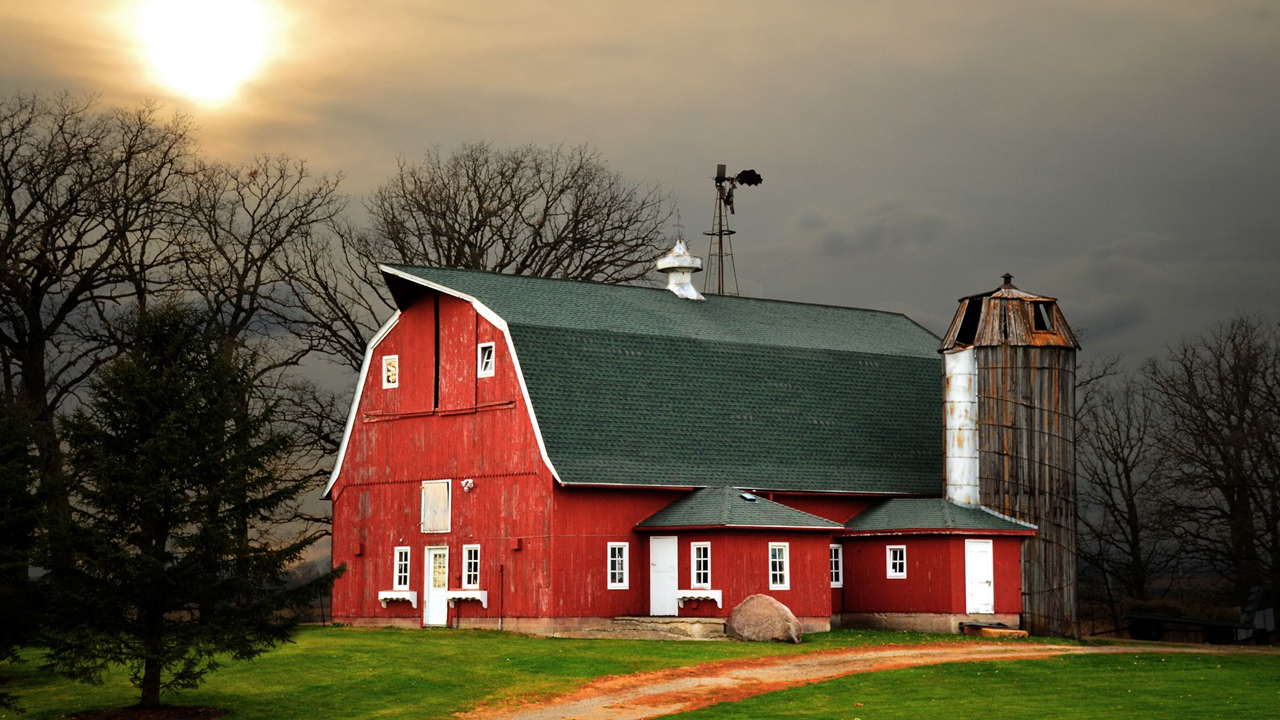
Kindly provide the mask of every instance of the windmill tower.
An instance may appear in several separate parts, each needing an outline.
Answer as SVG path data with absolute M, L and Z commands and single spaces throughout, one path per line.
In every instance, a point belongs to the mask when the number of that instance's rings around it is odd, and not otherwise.
M 714 210 L 712 230 L 702 234 L 710 237 L 707 273 L 704 277 L 704 294 L 739 295 L 731 237 L 736 232 L 729 228 L 725 211 L 726 207 L 730 215 L 734 214 L 734 194 L 738 185 L 756 186 L 762 182 L 761 176 L 754 170 L 745 170 L 734 176 L 727 176 L 725 164 L 718 164 L 715 179 L 717 194 Z M 726 278 L 732 282 L 732 290 L 726 283 Z M 730 268 L 726 277 L 726 262 Z
M 1079 637 L 1076 588 L 1076 493 L 1074 436 L 1076 355 L 1079 345 L 1054 299 L 1018 290 L 1007 273 L 999 289 L 962 298 L 939 351 L 944 360 L 946 462 L 943 469 L 947 499 L 962 505 L 980 506 L 1037 526 L 1037 534 L 1023 544 L 1023 626 L 1033 634 Z

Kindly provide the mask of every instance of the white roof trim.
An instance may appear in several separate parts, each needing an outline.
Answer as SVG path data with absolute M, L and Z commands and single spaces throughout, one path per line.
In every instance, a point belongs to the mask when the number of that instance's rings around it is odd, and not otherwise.
M 1038 526 L 1034 524 L 1020 520 L 1011 516 L 999 512 L 983 505 L 978 505 L 976 508 L 996 517 L 1034 530 L 1038 530 Z
M 358 380 L 339 449 L 330 478 L 321 496 L 322 499 L 328 499 L 339 475 L 346 453 L 351 432 L 352 432 L 360 403 L 374 349 L 389 333 L 397 323 L 401 313 L 398 309 L 370 340 L 367 345 Z
M 541 457 L 549 471 L 558 483 L 564 484 L 549 457 L 518 358 L 507 322 L 499 315 L 476 298 L 448 287 L 415 276 L 385 265 L 379 265 L 379 271 L 469 302 L 478 314 L 503 332 L 507 347 L 520 387 L 539 448 Z

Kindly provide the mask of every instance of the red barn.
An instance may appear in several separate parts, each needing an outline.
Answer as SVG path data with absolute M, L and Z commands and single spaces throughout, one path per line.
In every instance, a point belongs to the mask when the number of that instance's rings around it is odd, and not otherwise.
M 332 478 L 325 492 L 333 504 L 333 560 L 348 569 L 332 590 L 333 620 L 358 624 L 455 625 L 553 633 L 593 626 L 618 616 L 725 616 L 749 594 L 768 593 L 789 607 L 810 632 L 849 623 L 954 631 L 964 619 L 1018 623 L 1023 601 L 1020 547 L 1036 526 L 944 498 L 943 386 L 937 336 L 897 313 L 721 296 L 702 299 L 687 282 L 696 262 L 680 245 L 658 265 L 670 275 L 668 289 L 638 288 L 434 268 L 383 266 L 380 270 L 399 309 L 370 343 Z

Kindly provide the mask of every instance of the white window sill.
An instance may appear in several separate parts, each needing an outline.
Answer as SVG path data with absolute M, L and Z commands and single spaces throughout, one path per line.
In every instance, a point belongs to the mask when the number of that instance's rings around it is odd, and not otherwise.
M 378 599 L 385 610 L 389 601 L 406 601 L 410 603 L 413 608 L 417 608 L 417 593 L 414 591 L 380 591 L 378 594 Z
M 475 600 L 480 602 L 483 608 L 487 609 L 487 591 L 470 589 L 464 590 L 450 590 L 446 591 L 445 596 L 450 607 L 454 607 L 459 600 Z
M 676 590 L 676 596 L 679 606 L 683 608 L 685 600 L 710 600 L 715 602 L 718 607 L 722 607 L 722 590 L 700 589 L 695 590 Z

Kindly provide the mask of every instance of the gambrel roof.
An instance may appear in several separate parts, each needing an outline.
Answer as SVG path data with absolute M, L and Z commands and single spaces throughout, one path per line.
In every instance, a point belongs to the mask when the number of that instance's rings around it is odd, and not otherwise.
M 703 302 L 684 300 L 665 290 L 433 268 L 382 266 L 396 302 L 404 309 L 427 287 L 474 300 L 503 321 L 511 339 L 549 462 L 563 484 L 686 487 L 737 487 L 759 490 L 940 495 L 942 464 L 942 389 L 937 337 L 900 313 L 712 295 Z

